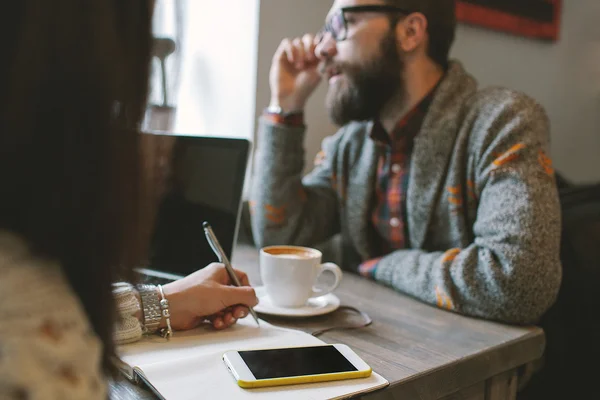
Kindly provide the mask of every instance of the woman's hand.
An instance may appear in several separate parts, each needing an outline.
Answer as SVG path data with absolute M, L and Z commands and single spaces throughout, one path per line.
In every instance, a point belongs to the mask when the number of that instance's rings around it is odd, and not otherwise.
M 237 319 L 246 317 L 249 311 L 248 307 L 254 307 L 258 302 L 254 289 L 250 287 L 247 275 L 243 271 L 235 270 L 236 275 L 243 286 L 239 287 L 231 286 L 231 282 L 224 265 L 219 263 L 214 263 L 184 278 L 170 283 L 163 286 L 164 293 L 169 302 L 172 329 L 177 330 L 185 330 L 194 328 L 206 320 L 210 320 L 216 329 L 224 329 L 235 323 Z M 161 326 L 166 322 L 162 321 Z

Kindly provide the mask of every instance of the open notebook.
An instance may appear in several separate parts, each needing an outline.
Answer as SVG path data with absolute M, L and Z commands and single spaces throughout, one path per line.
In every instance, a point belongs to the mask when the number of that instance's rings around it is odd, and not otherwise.
M 306 333 L 300 331 L 276 327 L 261 320 L 261 324 L 258 328 L 253 321 L 246 318 L 228 330 L 218 332 L 207 326 L 185 332 L 179 332 L 168 342 L 161 338 L 148 337 L 139 342 L 119 347 L 119 353 L 124 363 L 123 367 L 124 373 L 131 379 L 144 382 L 161 398 L 170 400 L 203 399 L 219 398 L 224 399 L 282 399 L 290 400 L 325 399 L 341 399 L 376 390 L 387 386 L 388 382 L 382 377 L 374 372 L 368 378 L 268 388 L 250 389 L 243 389 L 238 386 L 222 361 L 222 354 L 229 350 L 319 345 L 324 342 Z

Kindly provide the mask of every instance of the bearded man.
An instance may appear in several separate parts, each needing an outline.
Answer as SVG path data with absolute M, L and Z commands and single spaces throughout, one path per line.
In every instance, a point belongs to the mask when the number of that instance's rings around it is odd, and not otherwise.
M 561 223 L 559 203 L 549 150 L 549 122 L 541 106 L 522 93 L 498 87 L 481 89 L 458 61 L 448 59 L 456 28 L 455 4 L 454 0 L 335 0 L 321 33 L 283 40 L 273 58 L 270 75 L 271 103 L 261 118 L 258 131 L 251 205 L 253 232 L 257 245 L 289 244 L 319 247 L 323 243 L 337 243 L 338 262 L 347 269 L 438 307 L 462 314 L 517 324 L 535 323 L 555 300 L 562 279 L 559 249 Z M 303 178 L 304 104 L 322 80 L 329 84 L 326 104 L 331 120 L 342 128 L 334 135 L 325 139 L 313 171 Z

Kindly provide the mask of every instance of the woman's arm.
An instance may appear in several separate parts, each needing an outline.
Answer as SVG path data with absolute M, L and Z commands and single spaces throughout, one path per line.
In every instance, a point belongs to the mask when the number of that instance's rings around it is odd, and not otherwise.
M 113 292 L 118 312 L 118 317 L 114 334 L 115 343 L 119 345 L 137 341 L 143 336 L 143 316 L 140 296 L 134 286 L 128 283 L 122 282 L 113 285 Z
M 177 281 L 172 282 L 163 286 L 165 298 L 169 301 L 171 325 L 174 330 L 184 330 L 191 329 L 208 320 L 217 329 L 224 329 L 234 324 L 237 320 L 248 315 L 248 307 L 256 305 L 258 301 L 254 289 L 250 287 L 247 275 L 236 269 L 236 273 L 243 287 L 232 287 L 228 274 L 222 264 L 214 263 L 205 268 Z M 118 283 L 112 286 L 116 302 L 119 316 L 114 335 L 114 339 L 117 345 L 134 342 L 140 339 L 146 333 L 151 334 L 166 326 L 166 321 L 163 317 L 158 324 L 149 316 L 144 316 L 144 298 L 149 299 L 154 295 L 160 298 L 158 287 L 150 285 L 144 285 L 143 290 L 146 294 L 142 297 L 137 288 L 129 283 Z

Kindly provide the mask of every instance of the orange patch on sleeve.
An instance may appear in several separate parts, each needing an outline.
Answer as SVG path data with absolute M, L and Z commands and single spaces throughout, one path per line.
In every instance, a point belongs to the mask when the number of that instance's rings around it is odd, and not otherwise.
M 449 310 L 453 310 L 454 309 L 454 305 L 452 301 L 444 292 L 439 286 L 436 286 L 436 302 L 438 307 L 441 308 Z
M 448 192 L 453 195 L 460 195 L 461 191 L 461 186 L 456 186 L 454 187 L 450 186 L 448 187 L 447 188 Z
M 444 253 L 442 260 L 443 263 L 454 261 L 454 260 L 458 255 L 461 251 L 461 249 L 459 248 L 453 248 L 455 249 L 448 250 L 448 251 Z
M 510 148 L 509 150 L 498 157 L 493 163 L 497 167 L 504 165 L 518 158 L 519 156 L 518 152 L 526 147 L 523 143 L 519 143 Z
M 436 287 L 436 297 L 437 305 L 439 308 L 443 308 L 444 304 L 444 301 L 443 296 L 439 287 Z
M 456 211 L 456 209 L 460 209 L 463 203 L 461 196 L 462 189 L 460 185 L 456 186 L 449 186 L 448 185 L 447 190 L 450 194 L 448 198 L 449 203 L 455 206 L 458 206 L 452 211 Z
M 462 200 L 458 198 L 454 197 L 449 197 L 448 199 L 449 203 L 455 205 L 459 206 L 462 205 Z
M 450 297 L 446 296 L 446 304 L 445 308 L 448 310 L 454 310 L 454 305 Z
M 277 207 L 267 204 L 265 207 L 266 211 L 270 213 L 284 213 L 285 211 L 286 206 Z
M 538 160 L 540 164 L 544 170 L 548 175 L 553 176 L 554 174 L 553 162 L 552 161 L 544 152 L 540 150 Z
M 265 216 L 268 220 L 274 223 L 278 224 L 282 224 L 285 220 L 285 215 L 281 215 L 271 214 L 267 213 Z
M 283 223 L 285 220 L 285 212 L 286 206 L 276 207 L 268 204 L 264 206 L 266 211 L 265 217 L 270 221 L 274 223 L 279 224 Z

